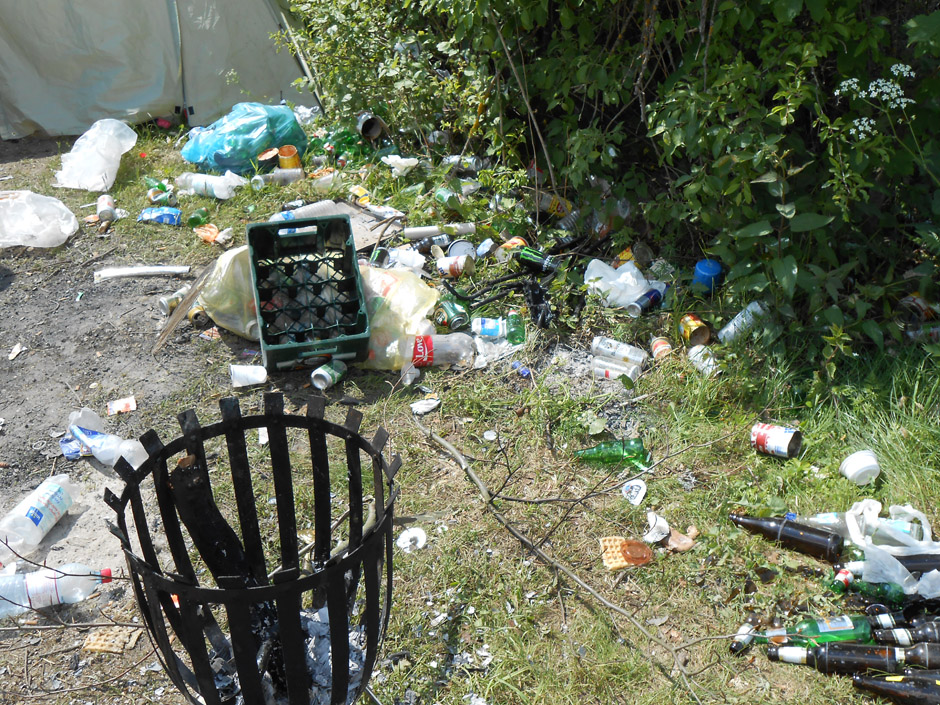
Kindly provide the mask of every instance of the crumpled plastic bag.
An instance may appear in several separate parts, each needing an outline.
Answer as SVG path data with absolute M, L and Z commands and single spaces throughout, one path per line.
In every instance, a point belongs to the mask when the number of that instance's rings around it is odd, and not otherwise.
M 588 264 L 584 276 L 584 280 L 589 292 L 599 294 L 603 296 L 608 306 L 617 307 L 625 307 L 637 300 L 651 285 L 633 262 L 628 262 L 616 269 L 599 260 L 595 259 Z
M 420 161 L 416 158 L 404 158 L 397 154 L 382 156 L 381 161 L 392 168 L 392 176 L 397 178 L 407 175 Z
M 259 330 L 254 292 L 251 276 L 251 264 L 247 245 L 226 251 L 219 257 L 203 288 L 198 297 L 198 303 L 203 307 L 214 323 L 244 338 L 255 341 L 259 340 Z
M 370 322 L 369 354 L 362 366 L 371 369 L 398 370 L 411 361 L 411 357 L 405 358 L 407 351 L 403 345 L 404 338 L 428 333 L 429 322 L 426 317 L 438 301 L 439 291 L 426 285 L 421 278 L 409 269 L 399 268 L 386 270 L 360 264 L 364 295 Z
M 20 191 L 0 191 L 0 248 L 15 246 L 44 247 L 55 247 L 65 242 L 67 238 L 78 230 L 79 224 L 74 214 L 58 199 L 24 190 Z
M 235 105 L 229 113 L 207 127 L 194 127 L 188 134 L 189 142 L 181 149 L 181 156 L 187 161 L 197 165 L 204 171 L 231 171 L 241 174 L 254 170 L 258 155 L 267 148 L 294 145 L 302 158 L 307 146 L 307 137 L 289 106 L 270 106 L 257 103 L 240 103 Z
M 921 522 L 924 538 L 919 540 L 902 531 L 893 530 L 888 526 L 880 525 L 879 532 L 889 534 L 894 545 L 883 543 L 876 544 L 871 537 L 871 527 L 878 525 L 882 504 L 874 499 L 865 499 L 854 504 L 846 514 L 846 523 L 850 542 L 865 551 L 865 565 L 863 579 L 868 582 L 889 582 L 901 585 L 907 594 L 917 594 L 926 599 L 940 598 L 940 571 L 936 570 L 923 574 L 918 581 L 894 556 L 899 556 L 940 553 L 940 543 L 933 540 L 930 522 L 924 514 L 909 505 L 893 505 L 889 507 L 889 519 L 908 522 Z
M 70 152 L 62 156 L 62 169 L 56 173 L 55 186 L 101 192 L 107 191 L 113 184 L 120 166 L 121 156 L 132 148 L 137 142 L 137 133 L 126 124 L 116 119 L 103 119 L 95 122 L 74 144 Z

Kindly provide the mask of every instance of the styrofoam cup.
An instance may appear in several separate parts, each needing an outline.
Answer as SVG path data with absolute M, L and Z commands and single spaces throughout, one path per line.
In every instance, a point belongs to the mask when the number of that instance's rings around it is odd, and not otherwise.
M 880 473 L 880 466 L 877 458 L 874 452 L 866 449 L 853 453 L 843 460 L 839 470 L 842 475 L 859 486 L 865 485 L 875 480 Z

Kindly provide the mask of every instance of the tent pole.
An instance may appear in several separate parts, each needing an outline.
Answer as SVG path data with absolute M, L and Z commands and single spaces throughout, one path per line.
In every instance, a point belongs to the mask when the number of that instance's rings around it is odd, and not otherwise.
M 305 75 L 311 84 L 313 93 L 321 113 L 325 115 L 325 111 L 319 95 L 321 88 L 309 65 L 297 39 L 283 10 L 279 10 L 283 26 Z

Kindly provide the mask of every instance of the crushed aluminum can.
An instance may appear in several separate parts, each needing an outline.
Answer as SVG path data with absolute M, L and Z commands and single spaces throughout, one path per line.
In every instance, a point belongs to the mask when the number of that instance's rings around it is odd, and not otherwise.
M 758 422 L 751 428 L 751 446 L 759 452 L 784 458 L 792 458 L 799 454 L 802 444 L 802 435 L 799 430 L 782 426 Z
M 176 195 L 173 191 L 167 191 L 157 188 L 150 188 L 147 193 L 147 197 L 149 202 L 156 205 L 173 207 L 177 206 L 178 202 Z

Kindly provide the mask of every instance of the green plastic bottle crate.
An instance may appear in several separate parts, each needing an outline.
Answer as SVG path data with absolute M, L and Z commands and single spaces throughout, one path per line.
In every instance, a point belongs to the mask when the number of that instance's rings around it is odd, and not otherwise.
M 249 224 L 247 234 L 263 361 L 268 370 L 288 369 L 311 358 L 324 356 L 346 360 L 363 360 L 367 357 L 370 329 L 354 241 L 348 215 Z

